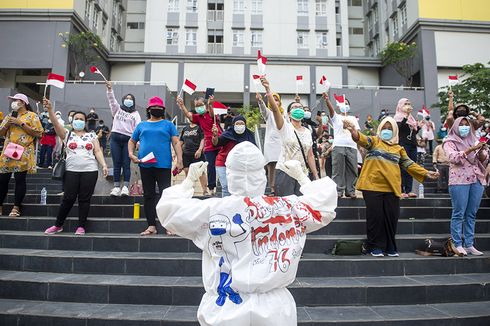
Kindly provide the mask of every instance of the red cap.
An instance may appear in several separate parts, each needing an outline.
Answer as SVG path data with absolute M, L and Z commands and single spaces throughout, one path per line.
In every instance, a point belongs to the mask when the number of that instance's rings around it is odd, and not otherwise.
M 160 107 L 165 108 L 165 106 L 162 99 L 160 97 L 156 96 L 154 97 L 152 97 L 148 102 L 147 108 L 154 106 L 156 106 Z

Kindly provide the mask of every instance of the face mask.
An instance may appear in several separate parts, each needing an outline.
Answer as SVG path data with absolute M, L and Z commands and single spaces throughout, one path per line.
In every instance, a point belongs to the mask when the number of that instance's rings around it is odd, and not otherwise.
M 58 120 L 61 119 L 61 115 L 56 115 L 56 117 Z
M 385 115 L 387 113 L 385 111 L 381 111 L 381 115 Z
M 311 112 L 309 111 L 305 111 L 304 114 L 304 119 L 311 119 Z
M 340 107 L 340 112 L 342 113 L 346 113 L 350 111 L 350 107 L 349 105 L 345 105 Z
M 481 132 L 481 136 L 483 137 L 487 135 L 487 133 L 485 132 Z
M 381 132 L 380 136 L 382 140 L 387 141 L 391 140 L 393 136 L 393 131 L 388 129 L 382 129 Z
M 305 115 L 305 111 L 301 108 L 293 108 L 291 111 L 291 118 L 296 121 L 301 121 L 303 119 Z
M 322 116 L 321 120 L 322 118 L 322 124 L 327 124 L 327 116 Z
M 486 123 L 485 126 L 485 128 L 490 128 L 490 124 L 488 123 Z
M 128 108 L 133 106 L 134 103 L 133 100 L 129 99 L 125 99 L 124 102 L 124 106 L 128 107 Z
M 11 109 L 14 111 L 18 111 L 16 110 L 20 109 L 20 106 L 18 102 L 15 101 L 11 103 Z
M 470 131 L 470 126 L 459 126 L 459 132 L 461 137 L 465 137 L 469 135 Z
M 154 108 L 149 110 L 150 111 L 150 115 L 156 118 L 160 118 L 164 116 L 164 110 L 162 109 L 158 109 Z
M 195 109 L 198 114 L 203 115 L 206 111 L 206 109 L 204 105 L 202 106 L 196 107 Z
M 234 131 L 238 134 L 243 134 L 245 132 L 246 126 L 244 125 L 234 125 Z
M 85 127 L 85 121 L 81 120 L 73 120 L 72 125 L 75 130 L 83 130 Z
M 445 128 L 441 128 L 441 131 L 446 131 L 448 129 Z
M 70 116 L 69 115 L 68 120 L 71 124 L 73 120 L 73 118 L 74 117 Z
M 425 117 L 425 120 L 429 121 L 430 119 L 430 117 Z
M 333 143 L 333 139 L 328 139 L 328 142 L 332 144 Z

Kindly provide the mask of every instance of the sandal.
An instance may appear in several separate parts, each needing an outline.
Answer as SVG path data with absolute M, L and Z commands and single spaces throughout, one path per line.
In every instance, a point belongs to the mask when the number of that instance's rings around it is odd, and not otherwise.
M 408 197 L 411 198 L 417 198 L 417 195 L 415 193 L 411 192 L 409 194 L 408 192 Z
M 140 233 L 141 236 L 145 236 L 156 235 L 157 233 L 157 231 L 156 230 L 152 230 L 148 228 L 146 230 Z
M 19 209 L 14 207 L 13 209 L 12 207 L 11 213 L 10 211 L 9 217 L 20 217 L 20 211 Z

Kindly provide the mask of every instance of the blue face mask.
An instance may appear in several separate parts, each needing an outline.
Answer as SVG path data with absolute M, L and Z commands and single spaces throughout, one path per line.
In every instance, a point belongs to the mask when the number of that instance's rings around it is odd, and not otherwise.
M 124 105 L 129 108 L 133 106 L 134 103 L 132 99 L 125 99 L 124 101 Z
M 81 120 L 73 120 L 72 125 L 74 130 L 83 130 L 85 127 L 85 121 Z
M 384 141 L 388 141 L 392 139 L 393 137 L 393 131 L 388 129 L 384 129 L 382 130 L 381 131 L 380 138 Z
M 349 105 L 345 105 L 340 107 L 340 112 L 342 113 L 346 113 L 350 111 L 350 107 Z
M 459 126 L 459 132 L 461 137 L 465 137 L 469 135 L 470 131 L 470 126 Z

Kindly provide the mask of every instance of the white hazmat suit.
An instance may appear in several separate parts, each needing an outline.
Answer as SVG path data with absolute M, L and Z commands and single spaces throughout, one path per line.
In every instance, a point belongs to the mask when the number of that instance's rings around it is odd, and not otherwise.
M 203 251 L 203 281 L 206 292 L 203 297 L 198 312 L 198 319 L 201 325 L 264 326 L 278 325 L 282 326 L 297 325 L 296 307 L 294 299 L 286 287 L 294 281 L 306 239 L 306 234 L 317 230 L 334 220 L 337 203 L 336 185 L 329 177 L 311 182 L 303 172 L 299 161 L 284 162 L 289 175 L 300 182 L 303 196 L 273 197 L 263 196 L 266 183 L 264 166 L 265 160 L 259 149 L 249 142 L 242 142 L 231 150 L 226 161 L 228 185 L 231 196 L 225 198 L 193 199 L 193 184 L 206 169 L 207 163 L 202 162 L 191 164 L 187 179 L 181 184 L 165 189 L 157 206 L 157 213 L 160 221 L 165 228 L 178 235 L 191 240 Z

